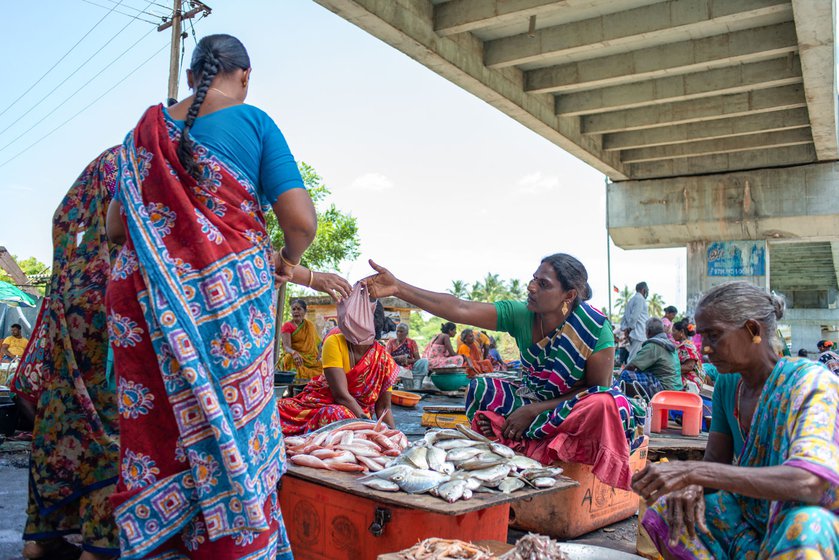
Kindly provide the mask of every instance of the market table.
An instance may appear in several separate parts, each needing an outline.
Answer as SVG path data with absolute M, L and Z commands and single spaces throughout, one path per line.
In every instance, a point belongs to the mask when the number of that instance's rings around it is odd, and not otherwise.
M 378 555 L 406 549 L 422 539 L 431 537 L 456 538 L 468 541 L 491 540 L 506 541 L 510 503 L 575 487 L 579 483 L 566 477 L 559 477 L 556 485 L 548 489 L 524 489 L 512 494 L 475 493 L 471 500 L 460 500 L 452 504 L 426 494 L 414 495 L 376 491 L 363 485 L 355 474 L 290 465 L 280 487 L 280 504 L 296 560 L 375 560 Z

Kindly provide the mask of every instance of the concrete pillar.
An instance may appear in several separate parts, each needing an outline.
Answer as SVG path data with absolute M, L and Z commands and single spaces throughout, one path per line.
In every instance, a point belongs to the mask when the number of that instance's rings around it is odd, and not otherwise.
M 702 241 L 694 241 L 686 244 L 687 250 L 687 314 L 692 317 L 697 304 L 703 293 L 715 286 L 730 281 L 745 281 L 767 290 L 769 289 L 769 266 L 767 245 L 765 241 L 737 241 L 709 243 Z M 738 260 L 730 258 L 735 252 Z M 755 272 L 763 272 L 763 274 L 752 274 Z

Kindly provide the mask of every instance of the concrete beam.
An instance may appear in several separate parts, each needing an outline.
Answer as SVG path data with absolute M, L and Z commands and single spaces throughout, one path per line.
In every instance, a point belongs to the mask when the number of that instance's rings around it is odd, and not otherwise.
M 544 28 L 531 35 L 526 33 L 486 42 L 485 62 L 488 67 L 503 67 L 554 61 L 583 52 L 596 58 L 598 48 L 609 47 L 629 50 L 675 42 L 686 36 L 707 36 L 728 32 L 729 27 L 745 19 L 772 16 L 791 20 L 791 9 L 787 0 L 740 0 L 736 2 L 712 2 L 708 0 L 672 0 L 588 19 Z
M 640 181 L 627 181 L 609 184 L 607 188 L 609 233 L 616 245 L 624 249 L 639 249 L 683 246 L 692 242 L 758 239 L 794 239 L 805 240 L 834 239 L 839 228 L 839 197 L 835 197 L 835 185 L 839 183 L 839 163 L 821 163 L 808 165 L 730 173 Z
M 809 128 L 798 128 L 798 129 L 756 134 L 686 143 L 626 150 L 621 152 L 621 160 L 625 163 L 634 163 L 711 155 L 754 150 L 806 144 L 812 144 L 813 140 Z
M 834 272 L 838 282 L 839 282 L 839 241 L 832 241 L 830 242 L 833 261 Z
M 820 160 L 839 160 L 839 139 L 836 134 L 839 123 L 839 111 L 837 111 L 837 83 L 835 49 L 835 21 L 836 9 L 834 0 L 793 0 L 792 4 L 801 57 L 804 86 L 817 154 Z
M 599 113 L 678 101 L 702 98 L 801 83 L 801 65 L 797 56 L 790 55 L 786 57 L 682 75 L 649 80 L 641 82 L 586 91 L 564 94 L 556 96 L 556 111 L 558 115 L 573 116 Z
M 547 93 L 567 93 L 623 84 L 672 75 L 703 71 L 730 66 L 740 63 L 776 58 L 798 50 L 798 43 L 793 22 L 731 32 L 700 39 L 683 41 L 570 63 L 527 71 L 525 88 L 528 92 Z
M 581 4 L 591 4 L 591 0 L 586 1 L 580 0 L 453 0 L 434 6 L 434 30 L 442 37 L 488 27 L 512 23 L 536 16 L 554 12 L 558 9 L 571 9 Z
M 702 122 L 698 122 L 608 134 L 603 136 L 603 149 L 608 151 L 678 144 L 718 138 L 731 138 L 761 132 L 770 132 L 810 127 L 809 116 L 806 107 L 796 109 L 755 114 L 734 118 L 725 118 Z
M 491 70 L 482 65 L 483 43 L 471 34 L 462 34 L 441 38 L 433 29 L 433 5 L 427 0 L 315 0 L 321 5 L 407 55 L 457 85 L 493 106 L 576 157 L 614 179 L 628 178 L 616 152 L 604 153 L 600 148 L 599 139 L 581 135 L 579 119 L 555 116 L 552 96 L 528 94 L 523 91 L 523 74 L 517 69 Z
M 630 164 L 630 176 L 636 179 L 645 179 L 671 177 L 767 168 L 810 163 L 817 161 L 816 155 L 812 144 L 806 144 L 787 147 L 759 149 L 694 157 L 637 163 Z
M 741 116 L 758 113 L 792 109 L 806 106 L 802 85 L 790 85 L 777 88 L 698 99 L 585 116 L 581 117 L 582 134 L 600 134 L 678 124 Z

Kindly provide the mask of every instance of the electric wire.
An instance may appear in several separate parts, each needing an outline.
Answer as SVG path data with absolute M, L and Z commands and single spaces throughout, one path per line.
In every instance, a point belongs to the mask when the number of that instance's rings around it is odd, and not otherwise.
M 171 40 L 135 68 L 102 94 L 80 110 L 34 142 L 16 154 L 0 164 L 0 169 L 50 136 L 57 131 L 80 115 L 104 97 L 159 54 L 170 46 Z
M 85 66 L 133 23 L 132 19 L 115 34 L 103 45 L 67 76 L 48 93 L 41 98 L 32 106 L 4 128 L 0 132 L 0 137 L 13 126 L 36 108 L 54 93 Z M 67 100 L 66 99 L 58 107 L 64 104 Z M 150 32 L 155 30 L 155 28 L 151 28 Z
M 92 32 L 116 9 L 124 0 L 119 0 L 119 2 L 115 5 L 86 32 L 83 36 L 42 75 L 18 97 L 14 100 L 4 109 L 0 113 L 0 117 L 4 114 L 36 86 L 54 69 Z
M 112 10 L 116 13 L 132 18 L 132 20 L 137 20 L 154 25 L 159 25 L 161 22 L 152 21 L 139 17 L 139 15 L 135 15 L 118 10 Z M 95 2 L 91 0 L 81 0 L 81 1 L 103 9 L 111 9 L 107 6 L 104 6 Z M 153 14 L 147 14 L 139 10 L 134 9 L 139 13 L 153 17 L 160 17 Z

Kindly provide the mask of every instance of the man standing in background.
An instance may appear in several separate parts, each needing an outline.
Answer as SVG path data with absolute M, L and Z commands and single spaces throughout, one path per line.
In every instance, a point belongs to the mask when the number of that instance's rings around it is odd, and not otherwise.
M 648 311 L 648 306 L 646 301 L 649 291 L 646 282 L 641 282 L 636 285 L 636 292 L 630 299 L 625 308 L 623 317 L 621 321 L 621 328 L 624 332 L 629 342 L 628 351 L 628 361 L 632 360 L 646 339 L 646 323 L 649 318 Z

